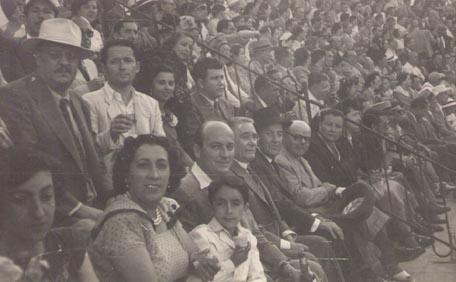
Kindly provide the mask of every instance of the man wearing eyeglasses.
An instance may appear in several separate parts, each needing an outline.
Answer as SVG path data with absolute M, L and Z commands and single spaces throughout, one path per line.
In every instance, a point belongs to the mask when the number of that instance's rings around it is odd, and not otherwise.
M 279 154 L 282 149 L 282 141 L 284 137 L 284 132 L 291 124 L 291 120 L 281 117 L 279 112 L 271 108 L 264 108 L 257 111 L 254 116 L 254 125 L 258 135 L 258 147 L 255 155 L 255 159 L 250 163 L 252 170 L 257 174 L 268 189 L 275 200 L 276 205 L 284 220 L 300 234 L 305 234 L 305 244 L 309 246 L 311 252 L 320 258 L 329 258 L 334 257 L 334 252 L 330 244 L 323 238 L 319 236 L 315 236 L 315 232 L 330 237 L 327 239 L 336 240 L 344 238 L 342 230 L 338 225 L 331 221 L 314 218 L 311 214 L 300 207 L 293 200 L 293 195 L 287 191 L 285 182 L 281 180 L 279 173 L 279 168 L 274 159 Z M 322 260 L 321 262 L 329 281 L 339 281 L 336 271 L 336 266 Z
M 303 156 L 307 151 L 310 145 L 311 131 L 309 126 L 303 121 L 293 121 L 290 127 L 284 131 L 284 138 L 283 142 L 284 146 L 275 159 L 279 169 L 282 179 L 286 181 L 286 185 L 288 192 L 292 194 L 298 204 L 303 207 L 317 207 L 329 202 L 330 200 L 335 198 L 336 194 L 340 194 L 343 190 L 339 192 L 334 184 L 326 183 L 321 183 L 315 175 L 307 161 Z

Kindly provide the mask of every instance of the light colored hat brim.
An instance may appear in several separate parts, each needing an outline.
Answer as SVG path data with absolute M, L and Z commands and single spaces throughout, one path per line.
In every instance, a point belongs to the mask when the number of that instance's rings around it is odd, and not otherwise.
M 94 56 L 94 52 L 89 49 L 83 47 L 70 44 L 67 42 L 55 40 L 50 40 L 39 38 L 30 38 L 26 40 L 22 43 L 22 45 L 23 49 L 28 52 L 33 53 L 39 43 L 46 43 L 44 42 L 52 43 L 56 43 L 64 45 L 75 48 L 76 49 L 80 52 L 81 56 L 82 59 L 91 58 Z

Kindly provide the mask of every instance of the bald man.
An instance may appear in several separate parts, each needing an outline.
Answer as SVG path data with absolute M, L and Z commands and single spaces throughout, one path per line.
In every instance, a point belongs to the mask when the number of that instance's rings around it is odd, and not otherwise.
M 374 207 L 375 202 L 372 190 L 368 185 L 362 182 L 357 182 L 348 187 L 337 187 L 328 183 L 322 183 L 312 170 L 308 162 L 303 157 L 310 145 L 311 131 L 310 127 L 303 121 L 293 121 L 289 129 L 285 131 L 284 148 L 275 159 L 282 177 L 287 184 L 289 190 L 294 196 L 295 202 L 312 212 L 316 212 L 334 219 L 336 223 L 340 225 L 344 231 L 348 249 L 353 263 L 353 271 L 361 273 L 352 273 L 360 276 L 361 281 L 377 281 L 369 278 L 378 278 L 374 271 L 375 261 L 370 261 L 369 251 L 366 247 L 369 240 L 379 248 L 381 254 L 377 258 L 382 265 L 385 275 L 390 277 L 396 282 L 411 276 L 399 267 L 393 251 L 392 243 L 387 236 L 385 225 L 388 220 L 386 215 Z M 362 196 L 366 205 L 344 205 L 342 199 L 345 195 L 345 190 L 349 193 L 357 190 L 365 192 Z
M 279 168 L 279 173 L 281 177 L 286 183 L 285 187 L 293 196 L 296 202 L 303 208 L 318 208 L 336 198 L 336 186 L 329 183 L 323 183 L 316 177 L 307 161 L 303 156 L 307 151 L 309 147 L 311 134 L 311 129 L 305 121 L 295 120 L 288 129 L 284 131 L 283 147 L 280 153 L 276 156 L 275 161 Z M 344 188 L 339 188 L 338 193 L 342 192 Z
M 203 123 L 196 133 L 195 142 L 193 149 L 196 159 L 190 171 L 181 181 L 179 188 L 170 196 L 177 200 L 181 206 L 178 215 L 179 220 L 188 232 L 200 224 L 206 224 L 213 218 L 213 213 L 211 205 L 208 198 L 207 187 L 216 179 L 229 172 L 234 159 L 234 134 L 230 127 L 224 122 L 220 121 L 208 121 Z M 251 230 L 258 242 L 258 246 L 260 253 L 260 257 L 263 263 L 268 266 L 268 274 L 290 278 L 295 278 L 300 276 L 300 271 L 292 265 L 288 264 L 289 258 L 270 242 L 260 230 L 250 210 L 244 213 L 242 221 L 243 226 Z M 319 265 L 315 262 L 309 261 L 311 269 L 320 277 L 325 278 L 320 281 L 327 281 L 323 271 Z M 284 267 L 276 267 L 280 265 Z

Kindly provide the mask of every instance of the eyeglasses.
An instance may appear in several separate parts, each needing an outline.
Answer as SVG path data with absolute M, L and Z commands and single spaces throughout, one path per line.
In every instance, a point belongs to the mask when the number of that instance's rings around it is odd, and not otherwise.
M 290 136 L 294 139 L 294 141 L 299 142 L 306 141 L 304 142 L 309 142 L 311 138 L 311 137 L 299 135 L 290 133 L 286 131 L 285 132 L 286 134 Z

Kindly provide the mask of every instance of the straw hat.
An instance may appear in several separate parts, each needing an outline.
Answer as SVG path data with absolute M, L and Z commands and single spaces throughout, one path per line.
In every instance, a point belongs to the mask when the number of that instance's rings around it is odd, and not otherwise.
M 39 33 L 39 36 L 34 38 L 30 38 L 24 41 L 23 47 L 26 51 L 33 52 L 36 48 L 39 43 L 46 42 L 51 42 L 65 45 L 76 48 L 79 51 L 83 58 L 88 58 L 93 56 L 93 52 L 90 50 L 81 46 L 82 36 L 80 28 L 72 21 L 67 19 L 59 18 L 49 19 L 42 22 Z
M 443 84 L 440 84 L 434 87 L 433 95 L 434 94 L 435 96 L 439 96 L 437 95 L 447 92 L 452 91 L 452 88 L 447 86 Z

